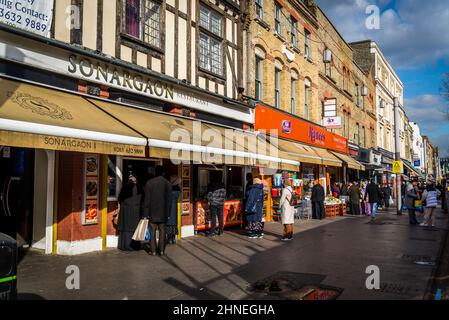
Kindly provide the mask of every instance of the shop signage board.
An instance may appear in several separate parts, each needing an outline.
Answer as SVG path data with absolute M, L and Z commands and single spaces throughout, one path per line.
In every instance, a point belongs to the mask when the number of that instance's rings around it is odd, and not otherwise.
M 325 117 L 323 120 L 323 124 L 326 128 L 331 129 L 338 129 L 342 128 L 342 118 L 340 117 Z
M 52 23 L 54 1 L 44 0 L 0 0 L 0 22 L 8 25 L 41 35 L 45 37 L 49 37 Z
M 331 132 L 326 130 L 326 128 L 298 118 L 281 111 L 263 105 L 259 105 L 256 107 L 255 118 L 255 131 L 266 131 L 273 135 L 273 129 L 279 137 L 281 137 L 319 147 L 348 154 L 349 152 L 348 143 L 348 139 L 342 136 L 337 135 Z M 285 121 L 291 121 L 291 128 L 290 132 L 284 132 L 283 128 L 282 128 Z
M 420 165 L 420 160 L 418 159 L 419 160 L 414 160 L 414 166 L 416 167 L 420 167 L 421 163 Z
M 204 94 L 189 87 L 178 85 L 154 75 L 147 74 L 144 69 L 135 66 L 131 69 L 99 58 L 90 57 L 86 55 L 74 54 L 68 50 L 58 48 L 30 39 L 24 42 L 19 36 L 0 30 L 0 59 L 25 64 L 43 70 L 87 81 L 96 84 L 121 90 L 170 103 L 234 119 L 248 123 L 254 123 L 253 112 L 243 108 L 231 108 L 220 98 Z M 17 50 L 10 50 L 13 46 Z
M 401 161 L 393 161 L 392 170 L 393 173 L 398 174 L 402 174 L 403 172 L 403 162 Z

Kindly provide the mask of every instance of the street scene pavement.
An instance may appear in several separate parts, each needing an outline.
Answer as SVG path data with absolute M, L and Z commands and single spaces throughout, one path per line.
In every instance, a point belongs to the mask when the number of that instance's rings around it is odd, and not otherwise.
M 282 224 L 275 222 L 266 224 L 264 239 L 248 239 L 244 231 L 240 229 L 228 229 L 221 237 L 209 238 L 200 235 L 179 241 L 176 245 L 167 246 L 165 257 L 149 256 L 145 250 L 134 252 L 124 252 L 113 250 L 76 256 L 47 256 L 35 251 L 23 252 L 18 267 L 18 299 L 138 299 L 231 299 L 300 299 L 306 292 L 307 288 L 316 287 L 330 288 L 336 291 L 338 299 L 395 299 L 424 299 L 429 292 L 431 279 L 434 275 L 441 245 L 447 231 L 448 217 L 438 208 L 436 229 L 408 225 L 408 215 L 397 216 L 395 210 L 381 211 L 375 222 L 371 222 L 369 217 L 352 216 L 329 218 L 323 221 L 309 220 L 296 220 L 293 242 L 281 242 Z M 68 290 L 66 286 L 67 277 L 66 268 L 73 265 L 80 269 L 80 289 Z M 380 289 L 368 290 L 365 283 L 370 274 L 366 273 L 367 266 L 378 266 L 380 273 Z M 271 288 L 265 288 L 263 283 L 271 284 Z M 277 281 L 274 290 L 272 281 Z M 294 290 L 298 295 L 291 295 Z M 283 295 L 286 290 L 291 293 Z

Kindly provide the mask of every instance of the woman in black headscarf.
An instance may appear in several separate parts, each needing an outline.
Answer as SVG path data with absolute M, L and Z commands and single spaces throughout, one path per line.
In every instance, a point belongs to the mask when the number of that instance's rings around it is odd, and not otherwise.
M 136 176 L 130 175 L 127 183 L 121 190 L 119 195 L 120 211 L 118 221 L 118 232 L 119 230 L 118 249 L 125 251 L 132 251 L 136 247 L 132 237 L 138 225 L 141 216 L 142 200 L 142 189 L 138 186 Z

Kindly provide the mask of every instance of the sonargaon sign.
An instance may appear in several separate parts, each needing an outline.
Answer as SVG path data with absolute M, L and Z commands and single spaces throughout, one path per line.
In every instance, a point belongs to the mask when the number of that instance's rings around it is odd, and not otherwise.
M 50 37 L 50 31 L 52 23 L 54 0 L 0 0 L 0 23 L 2 23 L 31 32 L 39 34 L 46 37 Z
M 72 52 L 67 49 L 60 48 L 32 39 L 25 41 L 19 35 L 6 31 L 0 30 L 0 59 L 14 62 L 46 71 L 68 76 L 113 88 L 152 98 L 185 107 L 249 123 L 254 123 L 253 111 L 246 108 L 231 108 L 224 103 L 222 99 L 198 91 L 193 88 L 173 83 L 134 68 L 128 68 L 122 64 L 117 64 L 113 61 Z M 16 50 L 8 50 L 12 47 Z

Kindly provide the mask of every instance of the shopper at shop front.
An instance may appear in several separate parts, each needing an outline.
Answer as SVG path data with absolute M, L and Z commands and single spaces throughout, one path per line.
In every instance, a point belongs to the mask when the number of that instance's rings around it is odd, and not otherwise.
M 332 185 L 331 192 L 332 190 L 332 194 L 335 198 L 339 198 L 340 196 L 340 189 L 337 183 L 335 181 Z
M 178 233 L 178 203 L 181 191 L 180 185 L 182 180 L 176 175 L 172 175 L 170 178 L 170 182 L 172 186 L 172 200 L 171 204 L 170 215 L 167 222 L 167 229 L 166 231 L 168 244 L 176 244 L 176 237 Z
M 246 194 L 245 213 L 245 219 L 248 225 L 248 237 L 252 239 L 259 238 L 263 238 L 263 228 L 264 226 L 262 221 L 263 217 L 262 215 L 264 199 L 264 188 L 262 182 L 259 178 L 255 178 L 252 185 L 248 186 Z
M 118 199 L 120 206 L 118 221 L 118 229 L 119 233 L 118 244 L 118 249 L 125 251 L 131 251 L 137 249 L 137 243 L 132 238 L 133 234 L 137 227 L 140 220 L 141 212 L 142 189 L 137 185 L 137 179 L 134 175 L 130 175 L 126 184 L 120 191 Z
M 352 215 L 360 215 L 360 205 L 361 195 L 360 190 L 356 182 L 357 181 L 353 181 L 350 186 L 349 190 L 350 206 L 350 210 Z
M 293 239 L 294 212 L 295 210 L 293 203 L 294 193 L 290 180 L 284 180 L 284 186 L 281 197 L 280 201 L 281 211 L 281 221 L 283 225 L 284 229 L 282 241 L 289 241 Z
M 418 199 L 417 186 L 417 181 L 411 181 L 413 182 L 407 184 L 406 189 L 405 203 L 408 210 L 409 216 L 409 221 L 410 225 L 415 225 L 419 224 L 416 217 L 415 206 L 415 200 Z
M 368 201 L 368 202 L 370 206 L 371 215 L 371 219 L 372 221 L 376 219 L 377 209 L 382 197 L 381 191 L 378 185 L 377 185 L 372 179 L 368 185 L 367 184 L 365 195 L 364 197 L 364 201 Z
M 155 256 L 158 252 L 161 256 L 165 255 L 166 233 L 166 226 L 170 213 L 172 198 L 172 186 L 169 181 L 164 178 L 164 168 L 161 166 L 156 166 L 155 171 L 155 177 L 148 181 L 145 187 L 144 204 L 144 215 L 149 218 L 151 239 L 150 242 L 150 255 Z M 159 240 L 157 243 L 156 234 L 156 230 L 159 230 Z
M 224 225 L 223 217 L 223 213 L 224 203 L 226 195 L 226 190 L 224 185 L 218 175 L 211 175 L 211 182 L 208 188 L 208 193 L 207 197 L 209 204 L 210 211 L 211 217 L 211 231 L 208 237 L 214 237 L 216 234 L 216 230 L 217 216 L 219 226 L 218 235 L 221 235 L 223 232 L 223 223 Z
M 438 197 L 440 196 L 441 192 L 437 189 L 435 188 L 433 184 L 429 184 L 424 192 L 422 197 L 422 201 L 425 201 L 426 203 L 424 211 L 424 222 L 420 225 L 423 226 L 430 226 L 435 227 L 436 215 L 436 210 L 438 203 Z
M 323 187 L 321 185 L 318 179 L 315 179 L 313 188 L 312 189 L 312 194 L 311 198 L 312 204 L 312 215 L 313 219 L 323 220 L 325 217 L 325 210 L 324 206 L 325 196 L 325 191 Z

